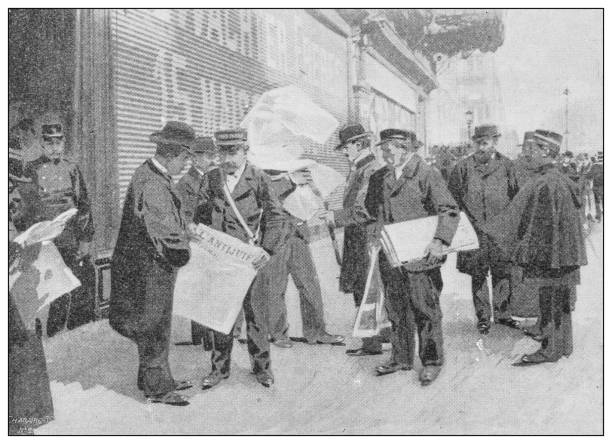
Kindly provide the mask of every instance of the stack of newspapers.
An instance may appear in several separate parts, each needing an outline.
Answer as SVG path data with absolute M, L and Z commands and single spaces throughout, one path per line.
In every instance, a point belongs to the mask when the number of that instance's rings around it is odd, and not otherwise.
M 438 223 L 438 216 L 431 216 L 392 224 L 384 226 L 381 233 L 381 241 L 382 247 L 390 264 L 395 268 L 407 263 L 423 259 L 425 250 L 434 237 Z M 462 211 L 456 233 L 450 246 L 446 247 L 445 254 L 449 254 L 458 251 L 478 249 L 479 245 L 477 236 L 471 224 L 466 216 Z

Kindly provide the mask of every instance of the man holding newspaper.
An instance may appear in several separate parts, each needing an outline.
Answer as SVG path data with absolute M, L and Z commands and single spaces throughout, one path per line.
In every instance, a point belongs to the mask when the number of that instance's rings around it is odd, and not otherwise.
M 270 253 L 276 253 L 287 237 L 287 222 L 286 215 L 271 189 L 268 176 L 260 170 L 247 162 L 247 131 L 243 129 L 216 131 L 215 138 L 220 154 L 220 168 L 209 173 L 207 186 L 203 194 L 205 201 L 195 210 L 194 223 L 210 222 L 210 227 L 227 234 L 243 242 L 259 246 Z M 249 353 L 252 359 L 253 371 L 258 382 L 267 387 L 273 384 L 274 380 L 270 365 L 270 355 L 267 322 L 268 301 L 265 293 L 261 289 L 265 287 L 254 282 L 244 298 L 243 306 L 247 327 L 247 341 Z M 231 356 L 234 338 L 231 332 L 227 334 L 214 330 L 211 373 L 202 380 L 202 389 L 209 389 L 229 377 Z M 257 274 L 255 281 L 261 277 Z
M 366 211 L 359 212 L 377 225 L 377 229 L 373 231 L 378 238 L 385 225 L 420 219 L 430 216 L 438 216 L 437 226 L 433 238 L 425 248 L 420 259 L 406 263 L 392 261 L 388 256 L 389 252 L 379 254 L 381 276 L 386 292 L 385 306 L 392 324 L 392 355 L 390 360 L 375 369 L 379 376 L 413 368 L 415 329 L 419 336 L 419 356 L 423 366 L 419 376 L 422 385 L 429 385 L 438 377 L 443 361 L 442 315 L 439 300 L 442 284 L 440 268 L 445 259 L 459 223 L 459 211 L 441 175 L 435 168 L 428 166 L 416 152 L 421 144 L 413 132 L 399 129 L 386 129 L 380 132 L 380 144 L 387 166 L 375 172 L 370 179 L 364 205 Z

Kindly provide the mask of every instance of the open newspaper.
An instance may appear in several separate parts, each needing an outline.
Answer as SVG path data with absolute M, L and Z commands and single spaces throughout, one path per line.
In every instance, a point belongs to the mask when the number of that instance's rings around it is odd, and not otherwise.
M 438 216 L 431 216 L 392 224 L 384 226 L 381 233 L 381 243 L 387 258 L 392 266 L 398 267 L 404 264 L 422 259 L 425 250 L 434 237 L 438 222 Z M 450 246 L 446 247 L 444 254 L 448 254 L 459 251 L 478 249 L 479 245 L 477 236 L 467 216 L 461 211 L 457 231 Z
M 14 242 L 18 242 L 21 246 L 30 245 L 44 241 L 51 240 L 58 236 L 63 230 L 67 221 L 77 214 L 78 210 L 75 208 L 71 208 L 55 217 L 53 220 L 45 220 L 34 224 L 14 239 Z
M 262 248 L 245 243 L 231 236 L 200 224 L 190 243 L 191 255 L 189 262 L 179 269 L 174 292 L 174 315 L 190 319 L 222 333 L 229 334 L 237 318 L 248 290 L 257 272 L 252 263 L 269 257 Z

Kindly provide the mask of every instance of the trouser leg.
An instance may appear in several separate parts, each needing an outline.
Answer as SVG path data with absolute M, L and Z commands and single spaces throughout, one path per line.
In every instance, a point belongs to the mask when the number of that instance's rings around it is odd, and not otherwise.
M 146 396 L 162 395 L 174 390 L 175 384 L 171 374 L 168 359 L 170 339 L 170 319 L 159 325 L 157 329 L 144 333 L 138 334 L 136 339 L 139 355 L 139 378 L 142 383 L 142 387 Z
M 70 302 L 70 293 L 68 293 L 55 300 L 50 304 L 46 330 L 49 337 L 53 336 L 64 328 L 67 319 Z
M 502 264 L 497 264 L 491 268 L 493 292 L 493 314 L 495 320 L 506 319 L 510 319 L 511 317 L 510 309 L 511 291 L 509 266 Z
M 325 323 L 323 309 L 323 304 L 321 290 L 318 276 L 314 261 L 308 245 L 303 239 L 294 237 L 291 242 L 291 251 L 288 264 L 290 272 L 299 294 L 300 305 L 304 337 L 308 340 L 316 339 L 321 334 L 325 332 Z
M 266 293 L 260 290 L 263 288 L 256 285 L 249 290 L 244 301 L 243 306 L 247 327 L 247 345 L 253 366 L 253 370 L 256 374 L 257 372 L 270 369 L 270 345 L 268 339 L 268 329 L 267 324 L 269 307 Z M 262 278 L 259 274 L 255 279 Z
M 234 339 L 233 332 L 226 334 L 213 330 L 212 333 L 212 338 L 213 346 L 211 356 L 211 367 L 213 372 L 220 372 L 224 374 L 229 374 L 231 365 L 231 355 Z
M 543 338 L 541 348 L 538 353 L 544 356 L 547 360 L 554 361 L 559 359 L 564 355 L 569 356 L 572 351 L 572 340 L 571 321 L 570 294 L 569 287 L 565 286 L 549 286 L 540 288 L 541 324 Z
M 259 277 L 254 283 L 252 290 L 268 295 L 268 314 L 267 323 L 270 335 L 274 339 L 279 339 L 285 337 L 288 331 L 287 314 L 285 295 L 288 284 L 288 274 L 289 244 L 287 243 L 279 252 L 272 256 L 270 260 L 259 273 Z
M 393 269 L 387 264 L 382 263 L 387 260 L 381 258 L 381 272 L 386 294 L 385 304 L 392 327 L 391 341 L 392 347 L 392 359 L 396 362 L 406 364 L 412 367 L 414 356 L 414 314 L 408 299 L 408 283 L 402 273 L 401 269 Z
M 599 188 L 595 187 L 593 189 L 593 194 L 595 202 L 596 216 L 597 220 L 600 220 L 602 215 L 603 205 L 603 190 Z
M 95 320 L 95 268 L 90 258 L 84 258 L 80 264 L 73 264 L 71 268 L 74 274 L 81 282 L 81 286 L 71 292 L 69 311 L 67 315 L 66 327 L 70 330 Z
M 491 305 L 489 299 L 489 290 L 487 282 L 487 271 L 485 270 L 476 274 L 471 276 L 471 284 L 474 307 L 475 307 L 475 313 L 478 320 L 483 320 L 490 321 L 491 315 Z
M 442 289 L 442 280 L 439 268 L 426 272 L 410 274 L 410 297 L 411 303 L 414 308 L 416 325 L 419 337 L 419 356 L 423 366 L 432 365 L 443 365 L 443 350 L 442 315 L 439 301 L 439 297 Z

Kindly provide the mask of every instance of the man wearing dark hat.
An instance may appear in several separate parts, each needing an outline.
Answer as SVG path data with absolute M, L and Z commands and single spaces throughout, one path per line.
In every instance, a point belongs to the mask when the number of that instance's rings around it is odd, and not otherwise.
M 573 347 L 571 320 L 571 295 L 580 279 L 579 268 L 587 263 L 580 213 L 582 204 L 578 189 L 571 180 L 554 166 L 554 160 L 558 155 L 563 136 L 551 131 L 535 130 L 537 148 L 534 152 L 535 161 L 540 165 L 537 176 L 520 190 L 514 199 L 503 212 L 483 225 L 483 230 L 508 253 L 514 263 L 524 268 L 525 277 L 537 285 L 540 311 L 541 347 L 534 353 L 524 355 L 513 365 L 524 366 L 557 361 L 563 356 L 569 357 Z
M 211 227 L 228 234 L 242 241 L 259 245 L 271 254 L 277 253 L 285 242 L 287 234 L 287 223 L 286 214 L 271 189 L 268 176 L 263 172 L 247 162 L 247 133 L 242 128 L 215 132 L 215 138 L 220 154 L 220 168 L 209 172 L 206 193 L 208 200 L 206 204 L 197 206 L 194 223 L 209 223 Z M 245 297 L 243 307 L 247 325 L 247 339 L 248 349 L 257 381 L 266 387 L 272 386 L 274 380 L 270 365 L 270 349 L 267 324 L 268 302 L 267 295 L 261 289 L 266 287 L 254 282 Z M 234 336 L 215 331 L 213 335 L 212 372 L 202 380 L 202 389 L 209 389 L 229 377 Z M 254 279 L 261 279 L 261 272 Z M 232 200 L 235 207 L 237 211 L 232 208 Z
M 93 220 L 85 182 L 78 166 L 64 157 L 65 142 L 63 126 L 59 118 L 50 118 L 42 121 L 42 147 L 45 153 L 37 159 L 26 164 L 24 174 L 31 183 L 20 185 L 20 192 L 24 205 L 24 218 L 25 228 L 43 220 L 50 220 L 72 208 L 77 208 L 77 213 L 67 224 L 63 233 L 53 240 L 66 264 L 81 282 L 81 286 L 70 293 L 59 298 L 51 303 L 46 328 L 48 336 L 53 336 L 65 327 L 72 329 L 95 319 L 95 311 L 93 266 L 90 256 L 90 246 L 94 233 Z
M 511 274 L 510 264 L 501 250 L 491 243 L 491 240 L 480 228 L 487 220 L 503 211 L 518 191 L 518 185 L 514 166 L 508 158 L 497 152 L 496 147 L 500 134 L 495 125 L 482 125 L 476 127 L 473 139 L 476 149 L 474 153 L 458 162 L 450 177 L 449 189 L 459 205 L 460 209 L 468 216 L 478 236 L 479 249 L 459 252 L 457 256 L 457 270 L 472 276 L 472 292 L 477 320 L 477 328 L 480 333 L 485 334 L 489 333 L 491 314 L 496 323 L 516 328 L 517 324 L 511 317 L 509 306 L 511 294 L 510 278 Z M 493 314 L 490 306 L 487 276 L 490 269 L 493 288 Z
M 218 155 L 218 151 L 211 137 L 197 137 L 191 146 L 192 156 L 192 166 L 184 176 L 177 182 L 177 191 L 181 200 L 181 207 L 187 224 L 193 222 L 194 213 L 199 201 L 204 198 L 201 191 L 206 188 L 207 175 L 210 170 L 217 167 Z M 192 342 L 194 345 L 203 344 L 206 350 L 211 350 L 212 346 L 210 334 L 212 332 L 193 320 L 191 324 Z
M 189 149 L 195 138 L 194 130 L 186 124 L 170 121 L 161 130 L 152 134 L 149 139 L 156 144 L 155 155 L 136 169 L 128 188 L 124 204 L 122 219 L 111 265 L 111 290 L 109 320 L 111 326 L 118 332 L 138 345 L 139 362 L 137 386 L 151 402 L 180 406 L 189 405 L 188 401 L 175 392 L 193 386 L 187 381 L 176 381 L 172 376 L 168 360 L 174 287 L 178 269 L 188 262 L 190 255 L 186 225 L 181 209 L 181 202 L 171 176 L 181 172 L 190 154 Z
M 595 160 L 592 167 L 593 187 L 593 193 L 595 202 L 596 212 L 596 218 L 598 222 L 601 222 L 602 217 L 603 213 L 603 206 L 604 202 L 603 198 L 604 188 L 604 179 L 603 156 L 603 151 L 599 151 Z
M 578 174 L 576 165 L 574 161 L 574 155 L 572 151 L 567 151 L 563 153 L 561 161 L 559 165 L 560 170 L 576 183 L 580 179 Z
M 369 254 L 368 222 L 372 220 L 365 210 L 364 203 L 370 176 L 381 167 L 377 161 L 371 149 L 372 134 L 366 131 L 361 124 L 352 124 L 346 126 L 339 131 L 340 143 L 336 146 L 336 150 L 342 152 L 348 159 L 351 167 L 344 192 L 342 209 L 325 214 L 328 221 L 338 228 L 344 227 L 344 235 L 342 260 L 339 285 L 342 292 L 353 294 L 354 302 L 357 309 L 361 305 L 364 294 L 370 259 Z M 390 332 L 384 330 L 383 335 L 363 338 L 361 347 L 354 349 L 349 349 L 345 352 L 351 356 L 378 355 L 382 353 L 383 336 L 389 336 Z
M 424 217 L 438 215 L 438 223 L 435 235 L 425 251 L 423 259 L 413 266 L 392 267 L 382 251 L 379 256 L 381 277 L 386 293 L 385 305 L 392 324 L 392 355 L 390 360 L 375 369 L 380 376 L 413 368 L 415 329 L 419 336 L 419 354 L 423 367 L 419 376 L 422 385 L 429 385 L 438 377 L 443 361 L 442 315 L 439 302 L 439 297 L 443 284 L 439 268 L 445 259 L 443 247 L 450 244 L 457 228 L 459 217 L 459 211 L 440 173 L 426 164 L 416 152 L 420 145 L 413 132 L 399 129 L 387 129 L 380 132 L 380 143 L 386 166 L 371 175 L 365 201 L 366 212 L 376 221 L 377 233 L 381 225 L 401 222 Z

